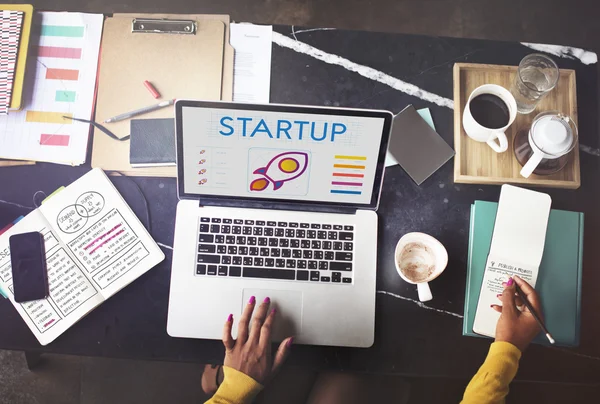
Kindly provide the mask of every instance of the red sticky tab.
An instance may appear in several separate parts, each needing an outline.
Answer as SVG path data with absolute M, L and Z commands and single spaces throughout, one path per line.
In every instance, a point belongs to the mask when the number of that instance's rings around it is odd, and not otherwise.
M 44 134 L 41 134 L 40 143 L 41 145 L 52 146 L 69 146 L 70 135 Z

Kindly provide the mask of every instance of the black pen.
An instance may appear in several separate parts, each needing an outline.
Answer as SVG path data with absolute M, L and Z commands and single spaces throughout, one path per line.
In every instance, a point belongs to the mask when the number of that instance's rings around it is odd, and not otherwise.
M 519 287 L 519 286 L 515 284 L 517 294 L 521 299 L 538 324 L 544 332 L 546 337 L 551 344 L 555 344 L 555 341 L 552 336 L 547 329 L 539 316 L 528 300 L 526 296 L 523 291 Z

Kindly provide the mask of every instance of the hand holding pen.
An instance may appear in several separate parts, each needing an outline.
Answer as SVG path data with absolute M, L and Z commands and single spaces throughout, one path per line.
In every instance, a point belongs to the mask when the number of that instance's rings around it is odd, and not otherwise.
M 492 308 L 501 314 L 496 330 L 496 341 L 504 341 L 515 345 L 522 353 L 529 344 L 539 333 L 542 328 L 545 332 L 547 337 L 552 344 L 554 340 L 543 324 L 541 304 L 538 294 L 527 282 L 517 276 L 513 276 L 507 282 L 503 284 L 505 288 L 502 294 L 497 295 L 502 302 L 502 306 L 498 305 L 492 305 Z M 516 307 L 525 305 L 525 308 L 521 311 Z

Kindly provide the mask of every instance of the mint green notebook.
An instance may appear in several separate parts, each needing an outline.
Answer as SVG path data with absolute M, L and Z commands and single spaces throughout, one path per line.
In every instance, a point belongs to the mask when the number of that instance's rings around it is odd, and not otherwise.
M 547 328 L 553 336 L 557 345 L 573 347 L 579 345 L 583 242 L 584 214 L 575 212 L 552 210 L 549 219 L 543 256 L 536 285 L 536 289 L 540 295 Z M 470 232 L 468 253 L 466 291 L 464 311 L 463 335 L 469 336 L 484 337 L 473 332 L 473 325 L 487 258 L 490 248 L 498 203 L 481 201 L 475 201 L 471 208 Z M 533 342 L 548 345 L 546 338 L 541 333 Z

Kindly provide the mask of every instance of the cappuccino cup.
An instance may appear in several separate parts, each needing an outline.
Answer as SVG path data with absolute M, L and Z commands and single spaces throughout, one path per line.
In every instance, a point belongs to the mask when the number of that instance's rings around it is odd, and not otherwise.
M 446 249 L 438 240 L 431 236 L 424 233 L 414 232 L 405 234 L 399 241 L 396 247 L 395 254 L 395 263 L 396 269 L 401 278 L 409 283 L 417 285 L 418 295 L 421 302 L 432 300 L 432 294 L 428 283 L 436 278 L 443 272 L 447 265 L 448 261 L 448 255 Z

